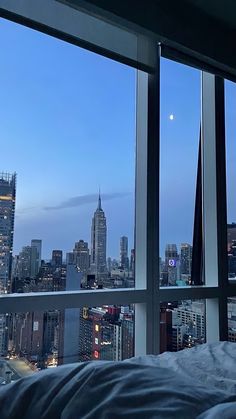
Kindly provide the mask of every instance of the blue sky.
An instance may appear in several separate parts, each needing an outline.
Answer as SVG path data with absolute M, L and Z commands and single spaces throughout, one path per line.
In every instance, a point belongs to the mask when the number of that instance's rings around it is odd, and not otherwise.
M 235 165 L 236 159 L 236 84 L 226 80 L 225 85 L 225 117 L 226 139 L 226 154 L 227 194 L 227 201 L 228 223 L 236 222 L 236 163 Z
M 126 66 L 32 30 L 1 19 L 0 24 L 1 74 L 0 83 L 0 134 L 2 162 L 0 170 L 17 173 L 17 187 L 14 253 L 16 253 L 33 238 L 41 238 L 43 242 L 43 257 L 49 258 L 52 250 L 58 248 L 68 252 L 79 239 L 90 241 L 91 219 L 97 204 L 97 194 L 100 186 L 102 195 L 102 205 L 107 217 L 108 237 L 108 247 L 107 256 L 119 257 L 119 236 L 128 235 L 130 247 L 133 247 L 134 213 L 135 151 L 135 113 L 136 71 Z M 192 242 L 192 234 L 200 118 L 200 71 L 162 59 L 161 68 L 161 244 L 162 253 L 166 243 Z M 229 134 L 230 138 L 234 136 L 236 121 L 232 97 L 228 117 L 233 130 Z M 232 200 L 230 207 L 230 221 L 232 221 L 235 208 Z M 169 119 L 170 114 L 174 114 L 174 120 Z M 236 190 L 231 181 L 230 188 Z M 230 172 L 235 169 L 231 163 Z
M 120 235 L 128 235 L 133 246 L 135 137 L 135 70 L 63 42 L 1 19 L 0 32 L 1 70 L 1 128 L 0 132 L 1 148 L 1 155 L 5 157 L 1 165 L 1 170 L 18 173 L 14 249 L 16 253 L 33 238 L 43 238 L 43 257 L 48 257 L 52 249 L 57 248 L 70 252 L 76 240 L 83 239 L 90 241 L 91 218 L 97 205 L 97 194 L 100 186 L 103 198 L 102 203 L 107 217 L 108 235 L 108 255 L 118 256 Z M 48 210 L 47 207 L 57 206 L 75 197 L 82 197 L 82 201 L 76 207 Z
M 160 160 L 161 164 L 160 171 L 160 243 L 162 254 L 166 243 L 175 243 L 178 245 L 182 242 L 192 243 L 196 182 L 199 138 L 200 122 L 200 71 L 162 58 L 161 61 L 161 141 Z M 173 115 L 173 120 L 168 119 L 170 115 Z

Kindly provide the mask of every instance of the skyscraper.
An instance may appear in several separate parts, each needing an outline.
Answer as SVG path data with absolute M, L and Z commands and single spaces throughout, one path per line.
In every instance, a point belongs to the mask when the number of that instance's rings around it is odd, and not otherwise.
M 120 239 L 120 266 L 124 269 L 128 270 L 129 268 L 128 248 L 128 237 L 124 236 L 123 235 Z
M 179 258 L 178 257 L 177 247 L 176 244 L 168 244 L 166 245 L 165 254 L 165 261 L 166 267 L 168 274 L 168 285 L 176 285 L 177 275 L 177 263 Z
M 92 220 L 91 235 L 91 271 L 94 272 L 97 278 L 102 278 L 107 271 L 106 264 L 106 245 L 107 235 L 106 218 L 101 206 L 101 198 L 99 192 L 98 206 L 95 212 Z
M 31 246 L 24 246 L 19 254 L 18 273 L 19 280 L 20 279 L 25 279 L 30 277 L 31 275 L 31 250 L 32 252 Z
M 16 184 L 16 174 L 4 173 L 0 173 L 0 293 L 6 293 L 10 288 L 11 274 L 13 241 L 14 225 L 15 206 Z
M 41 266 L 41 258 L 42 244 L 42 240 L 34 239 L 35 240 L 31 240 L 31 278 L 35 278 L 38 273 Z
M 188 275 L 190 276 L 191 274 L 192 256 L 192 247 L 190 244 L 186 243 L 181 243 L 180 256 L 180 262 L 181 274 Z
M 53 250 L 52 253 L 52 265 L 53 267 L 58 268 L 62 266 L 63 254 L 62 250 Z
M 79 240 L 79 242 L 76 242 L 73 250 L 74 258 L 74 262 L 75 264 L 83 274 L 83 279 L 85 278 L 88 272 L 89 268 L 89 252 L 88 243 L 83 240 Z
M 60 355 L 62 358 L 63 363 L 77 362 L 79 356 L 78 352 L 79 346 L 79 337 L 80 315 L 80 308 L 67 308 L 64 312 L 64 318 L 60 325 L 61 330 L 60 343 Z M 66 274 L 66 291 L 75 291 L 79 289 L 81 284 L 82 274 L 77 268 L 74 264 L 68 263 L 66 266 L 67 273 Z

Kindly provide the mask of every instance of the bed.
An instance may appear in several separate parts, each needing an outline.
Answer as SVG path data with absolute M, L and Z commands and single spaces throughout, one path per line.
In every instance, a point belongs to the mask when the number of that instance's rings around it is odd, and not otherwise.
M 167 352 L 158 356 L 151 356 L 138 357 L 120 362 L 97 361 L 65 365 L 58 368 L 43 371 L 4 386 L 0 390 L 0 419 L 35 419 L 39 418 L 48 419 L 60 418 L 65 419 L 105 419 L 128 418 L 132 419 L 161 418 L 170 419 L 174 418 L 187 419 L 193 418 L 204 419 L 236 419 L 236 343 L 220 342 L 221 343 L 205 344 L 175 353 Z

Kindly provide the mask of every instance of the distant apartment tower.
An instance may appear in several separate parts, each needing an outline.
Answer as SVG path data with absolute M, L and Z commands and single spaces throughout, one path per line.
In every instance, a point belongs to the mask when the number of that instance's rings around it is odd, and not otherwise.
M 4 356 L 7 354 L 8 346 L 8 325 L 9 327 L 8 320 L 8 314 L 0 314 L 0 356 Z
M 116 361 L 121 360 L 121 326 L 119 322 L 113 320 L 113 316 L 118 319 L 120 309 L 116 308 L 108 307 L 108 309 L 95 307 L 91 308 L 84 307 L 81 313 L 80 324 L 79 353 L 79 361 L 98 360 L 111 360 Z M 112 310 L 117 311 L 112 314 Z
M 34 240 L 31 240 L 31 278 L 35 278 L 38 273 L 41 266 L 41 262 L 42 244 L 42 240 L 36 239 L 32 239 Z
M 24 246 L 19 254 L 18 267 L 18 275 L 19 279 L 21 279 L 30 278 L 31 274 L 31 246 Z
M 168 285 L 176 285 L 177 275 L 178 255 L 177 248 L 176 244 L 168 244 L 166 245 L 165 254 L 165 263 L 168 274 Z
M 107 233 L 106 218 L 101 206 L 101 198 L 99 192 L 98 205 L 96 210 L 92 219 L 91 236 L 91 271 L 95 273 L 96 277 L 99 278 L 103 277 L 107 273 L 106 260 L 106 249 Z
M 15 206 L 16 186 L 16 174 L 4 173 L 0 173 L 0 293 L 4 293 L 10 290 L 10 285 L 11 277 L 12 257 L 13 240 L 14 226 Z
M 123 235 L 120 239 L 120 266 L 125 269 L 128 270 L 129 270 L 129 266 L 128 249 L 128 237 L 124 236 Z
M 18 313 L 14 313 L 13 319 L 14 327 L 13 325 L 14 335 L 13 339 L 15 350 L 17 355 L 23 356 L 31 362 L 32 361 L 39 362 L 42 357 L 43 343 L 43 319 L 44 313 L 41 311 L 36 312 Z
M 74 264 L 74 253 L 72 252 L 67 252 L 66 255 L 66 265 L 69 264 Z
M 185 302 L 173 310 L 176 311 L 178 317 L 181 321 L 182 325 L 186 325 L 189 333 L 194 337 L 198 339 L 203 339 L 204 341 L 206 336 L 205 331 L 205 302 L 200 300 L 196 300 L 189 302 Z
M 191 245 L 186 243 L 182 243 L 181 245 L 180 254 L 180 266 L 181 274 L 190 275 L 191 275 L 192 256 L 192 247 Z
M 42 240 L 31 240 L 31 246 L 24 246 L 19 254 L 17 265 L 14 266 L 13 276 L 19 279 L 31 278 L 34 279 L 38 273 L 41 266 L 41 256 Z
M 79 240 L 79 241 L 75 243 L 75 246 L 73 250 L 74 258 L 74 262 L 75 264 L 83 274 L 85 276 L 87 275 L 89 268 L 89 252 L 88 243 L 83 240 Z
M 52 261 L 52 265 L 54 268 L 58 268 L 62 266 L 63 254 L 62 250 L 53 250 L 52 253 L 52 258 L 51 263 Z
M 134 318 L 133 311 L 127 306 L 109 306 L 100 308 L 96 307 L 91 308 L 85 307 L 81 310 L 80 325 L 79 354 L 79 361 L 98 360 L 110 360 L 117 361 L 134 356 Z

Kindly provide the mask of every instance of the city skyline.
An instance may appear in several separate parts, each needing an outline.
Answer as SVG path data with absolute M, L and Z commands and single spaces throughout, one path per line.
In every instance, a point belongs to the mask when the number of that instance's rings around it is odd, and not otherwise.
M 89 242 L 90 217 L 100 184 L 108 221 L 108 252 L 111 257 L 117 257 L 119 251 L 118 244 L 121 235 L 126 235 L 132 248 L 134 232 L 135 154 L 136 70 L 64 42 L 2 19 L 0 29 L 4 35 L 0 40 L 3 57 L 2 78 L 2 111 L 1 132 L 3 153 L 8 153 L 7 143 L 11 143 L 14 153 L 3 170 L 16 171 L 18 175 L 14 252 L 18 253 L 22 246 L 33 238 L 40 237 L 44 243 L 43 250 L 44 257 L 48 258 L 52 248 L 59 248 L 65 251 L 71 248 L 73 242 L 82 238 Z M 180 145 L 196 134 L 196 124 L 194 111 L 188 125 L 181 131 L 185 112 L 190 108 L 188 104 L 177 110 L 177 103 L 173 102 L 172 92 L 167 89 L 167 102 L 162 106 L 163 128 L 167 128 L 167 138 L 176 132 Z M 187 242 L 191 242 L 193 199 L 187 200 L 181 191 L 181 199 L 176 203 L 185 209 L 186 226 L 184 237 L 180 236 L 182 226 L 180 222 L 174 232 L 172 221 L 168 221 L 165 211 L 161 211 L 161 224 L 165 225 L 162 242 L 176 241 L 176 236 Z M 172 64 L 162 61 L 167 78 L 163 85 L 173 83 L 172 70 L 176 71 Z M 194 69 L 186 73 L 187 84 L 196 79 Z M 198 87 L 195 82 L 192 97 L 198 96 Z M 174 120 L 168 119 L 173 107 L 175 115 Z M 194 157 L 195 147 L 189 149 L 189 154 Z M 167 205 L 172 199 L 173 192 L 168 198 Z M 191 108 L 195 107 L 196 100 L 194 99 Z M 14 54 L 10 53 L 14 44 Z M 167 185 L 172 181 L 168 177 Z M 179 74 L 181 79 L 181 68 Z
M 17 185 L 14 253 L 18 253 L 23 246 L 33 238 L 43 239 L 43 256 L 49 259 L 51 249 L 61 248 L 65 253 L 79 238 L 90 242 L 90 221 L 100 184 L 108 222 L 108 254 L 112 257 L 119 257 L 119 236 L 126 235 L 132 248 L 134 233 L 135 153 L 136 70 L 78 47 L 1 18 L 0 33 L 0 45 L 2 54 L 1 83 L 1 148 L 4 155 L 9 156 L 9 143 L 13 151 L 2 170 L 17 173 L 18 181 Z M 200 124 L 200 71 L 165 59 L 161 57 L 161 126 L 160 249 L 163 256 L 166 243 L 192 242 L 198 148 Z M 236 92 L 234 84 L 226 80 L 227 187 L 228 222 L 234 221 L 236 211 L 234 166 L 236 121 L 234 107 Z
M 109 220 L 108 231 L 113 233 L 109 235 L 108 249 L 113 257 L 117 254 L 116 245 L 121 234 L 127 234 L 133 242 L 135 157 L 135 70 L 123 65 L 72 45 L 8 21 L 1 19 L 0 32 L 0 45 L 2 54 L 1 82 L 2 86 L 1 101 L 1 150 L 4 155 L 9 155 L 9 142 L 13 151 L 10 158 L 5 161 L 2 170 L 12 173 L 16 171 L 18 178 L 16 202 L 16 212 L 14 246 L 14 252 L 18 253 L 22 246 L 33 238 L 41 238 L 43 242 L 43 252 L 45 257 L 49 257 L 51 248 L 59 248 L 65 251 L 71 247 L 73 242 L 81 238 L 90 242 L 90 222 L 100 185 L 106 209 L 106 213 Z M 120 150 L 122 146 L 122 170 L 118 170 L 120 163 Z

